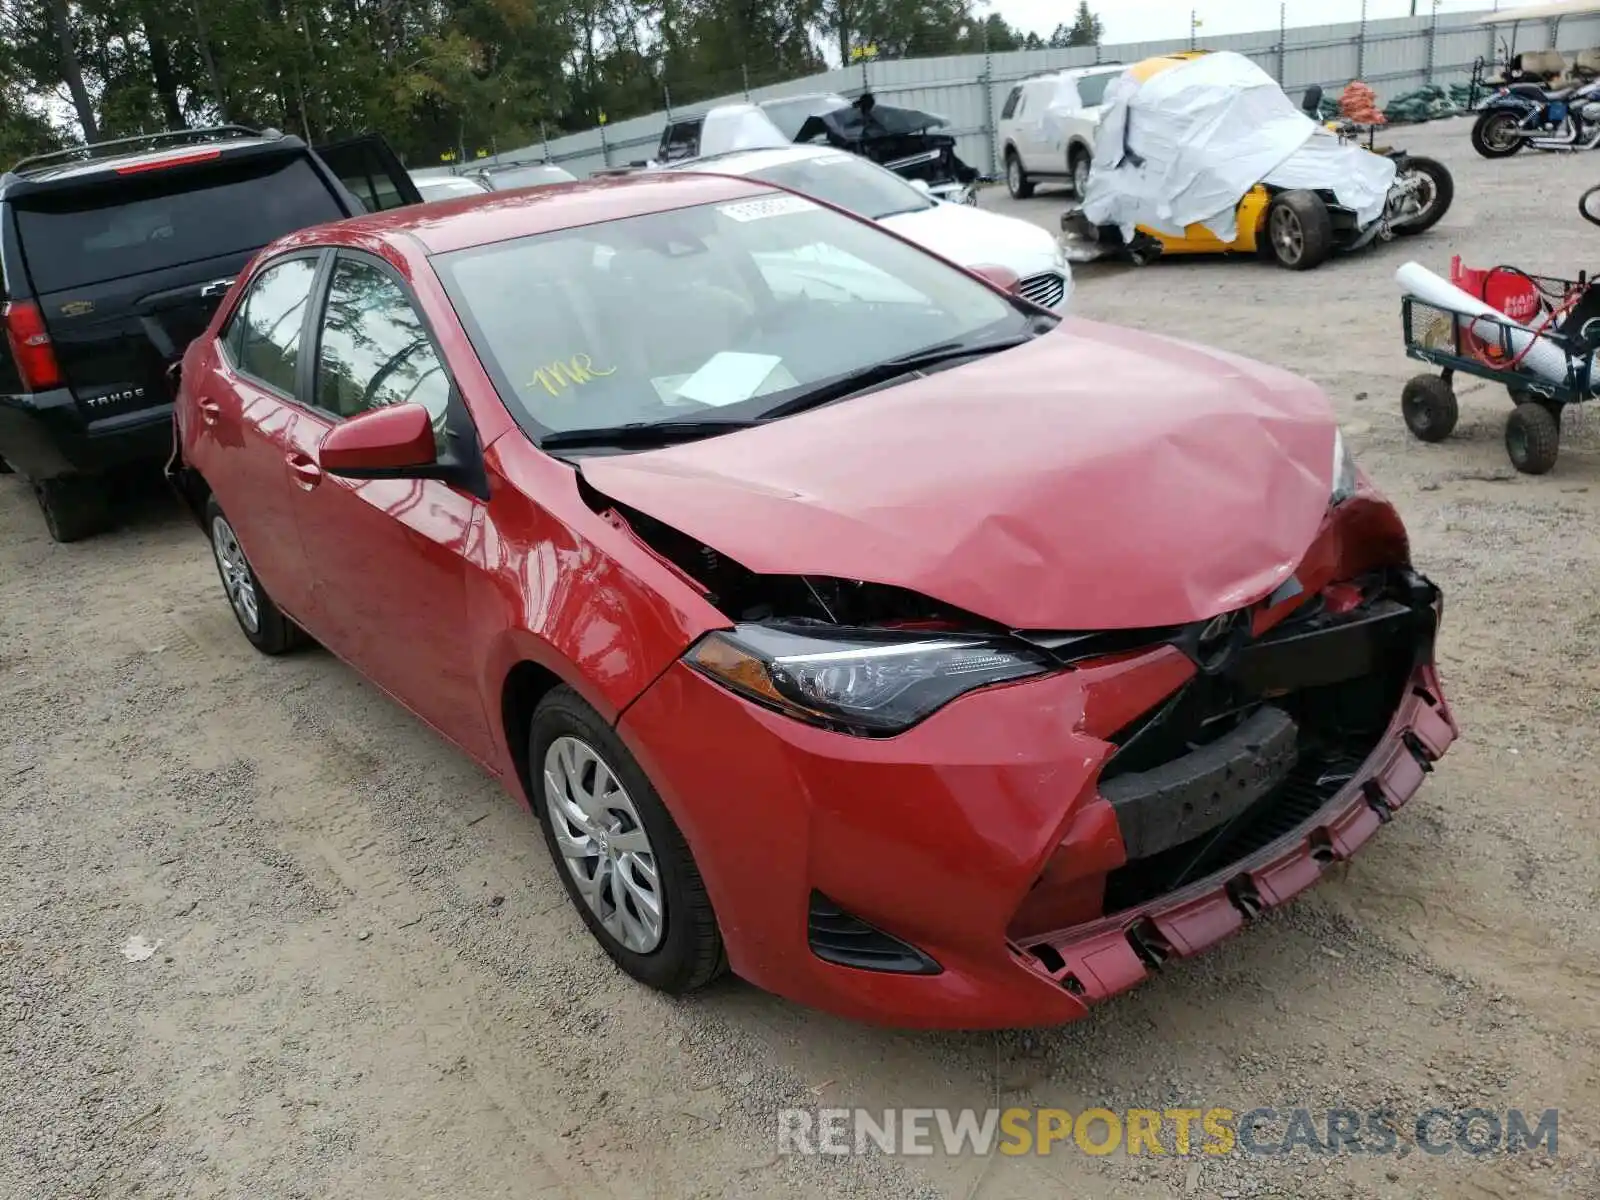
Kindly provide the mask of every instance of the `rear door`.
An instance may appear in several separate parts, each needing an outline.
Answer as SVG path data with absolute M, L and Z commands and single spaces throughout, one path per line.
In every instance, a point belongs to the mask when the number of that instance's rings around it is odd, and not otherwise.
M 206 326 L 237 275 L 262 246 L 286 233 L 344 216 L 343 205 L 302 148 L 283 154 L 256 154 L 244 158 L 212 157 L 202 162 L 95 178 L 70 189 L 51 187 L 16 195 L 12 206 L 27 269 L 65 380 L 86 423 L 110 420 L 170 403 L 172 395 L 168 370 Z
M 369 213 L 423 202 L 421 194 L 404 166 L 384 138 L 375 134 L 351 138 L 316 146 L 315 152 L 361 202 Z

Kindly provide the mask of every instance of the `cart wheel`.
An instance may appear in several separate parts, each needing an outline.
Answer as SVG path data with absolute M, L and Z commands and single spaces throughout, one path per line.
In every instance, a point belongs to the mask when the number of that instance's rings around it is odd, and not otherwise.
M 1451 434 L 1458 420 L 1458 405 L 1453 390 L 1442 378 L 1429 374 L 1414 376 L 1405 386 L 1401 400 L 1403 418 L 1410 432 L 1419 440 L 1432 443 L 1443 441 Z
M 1537 403 L 1518 404 L 1507 420 L 1505 435 L 1506 448 L 1513 466 L 1521 473 L 1536 475 L 1547 473 L 1555 464 L 1558 455 L 1560 429 L 1557 414 Z

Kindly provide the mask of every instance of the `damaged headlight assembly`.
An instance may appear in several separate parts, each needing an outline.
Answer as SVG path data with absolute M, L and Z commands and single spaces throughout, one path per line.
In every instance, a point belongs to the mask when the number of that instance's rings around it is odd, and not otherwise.
M 731 630 L 709 633 L 685 654 L 687 664 L 740 695 L 802 721 L 854 733 L 883 736 L 905 730 L 959 696 L 976 689 L 1044 673 L 1053 666 L 1046 656 L 1007 638 L 936 632 L 838 628 L 810 629 L 743 623 Z
M 1329 502 L 1331 507 L 1337 505 L 1355 495 L 1358 485 L 1358 475 L 1353 457 L 1346 451 L 1341 432 L 1336 430 L 1333 454 L 1332 488 Z

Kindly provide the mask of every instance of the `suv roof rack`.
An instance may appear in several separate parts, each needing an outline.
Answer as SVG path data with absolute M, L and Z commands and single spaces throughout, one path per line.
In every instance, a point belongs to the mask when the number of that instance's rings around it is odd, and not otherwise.
M 282 137 L 282 133 L 274 129 L 258 130 L 239 125 L 230 124 L 219 126 L 145 134 L 107 140 L 24 158 L 11 167 L 10 173 L 20 176 L 35 174 L 52 168 L 115 157 L 139 150 L 153 150 L 200 141 L 229 140 L 250 137 Z

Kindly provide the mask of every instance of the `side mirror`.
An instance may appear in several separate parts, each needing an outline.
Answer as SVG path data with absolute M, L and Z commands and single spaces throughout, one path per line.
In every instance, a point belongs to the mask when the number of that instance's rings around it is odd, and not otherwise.
M 366 411 L 350 418 L 331 430 L 322 440 L 318 453 L 320 465 L 327 473 L 351 479 L 393 478 L 430 470 L 437 465 L 436 443 L 430 414 L 421 404 L 408 403 Z
M 907 179 L 908 184 L 925 196 L 931 196 L 931 188 L 927 181 L 922 179 Z
M 1014 271 L 1007 267 L 991 264 L 981 264 L 970 267 L 971 272 L 983 278 L 1001 290 L 1009 294 L 1020 294 L 1020 276 Z

